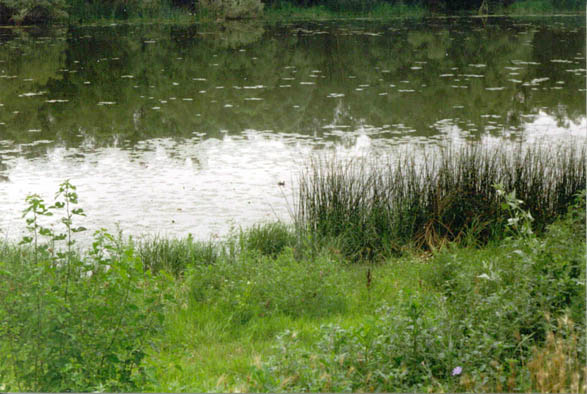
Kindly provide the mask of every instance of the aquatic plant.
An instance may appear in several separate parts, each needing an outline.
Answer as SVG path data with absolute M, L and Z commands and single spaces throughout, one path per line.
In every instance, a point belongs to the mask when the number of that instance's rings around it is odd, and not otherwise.
M 336 158 L 316 159 L 302 172 L 295 216 L 297 226 L 322 238 L 339 239 L 344 255 L 357 260 L 375 258 L 399 252 L 408 245 L 426 249 L 434 249 L 448 243 L 469 240 L 484 243 L 491 239 L 503 237 L 509 208 L 504 208 L 495 185 L 501 184 L 504 190 L 515 191 L 515 196 L 525 202 L 524 208 L 533 218 L 533 230 L 540 231 L 557 216 L 564 213 L 576 194 L 585 188 L 585 147 L 574 145 L 547 147 L 538 145 L 511 148 L 502 146 L 486 147 L 472 144 L 459 147 L 446 147 L 436 151 L 427 149 L 422 153 L 403 153 L 393 157 L 377 158 L 379 162 L 364 160 L 344 161 Z

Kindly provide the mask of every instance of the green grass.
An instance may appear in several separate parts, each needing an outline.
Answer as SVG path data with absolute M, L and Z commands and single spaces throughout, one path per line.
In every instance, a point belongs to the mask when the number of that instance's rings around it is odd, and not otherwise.
M 187 303 L 167 320 L 168 328 L 164 336 L 158 339 L 155 350 L 147 362 L 151 367 L 157 383 L 147 387 L 148 391 L 219 391 L 252 390 L 250 375 L 270 357 L 279 355 L 279 349 L 275 348 L 277 336 L 287 330 L 294 332 L 300 343 L 309 346 L 319 339 L 322 325 L 336 324 L 345 327 L 353 327 L 375 317 L 377 309 L 386 303 L 397 303 L 425 288 L 419 277 L 427 264 L 414 257 L 406 258 L 389 264 L 374 266 L 342 265 L 337 261 L 322 255 L 318 268 L 309 260 L 293 266 L 292 256 L 285 252 L 272 263 L 284 267 L 283 276 L 287 272 L 288 284 L 281 280 L 269 261 L 250 256 L 246 258 L 249 271 L 238 265 L 228 264 L 215 272 L 209 271 L 192 279 L 191 289 L 201 289 L 203 279 L 214 282 L 218 276 L 232 282 L 242 278 L 242 286 L 229 285 L 217 288 L 206 296 L 187 294 Z M 265 305 L 269 295 L 276 301 L 272 310 L 262 310 L 246 319 L 234 319 L 235 314 L 242 316 L 242 309 L 258 311 L 256 304 Z M 292 299 L 304 309 L 293 308 L 286 299 Z M 371 270 L 371 283 L 367 288 L 367 270 Z M 311 304 L 303 302 L 304 295 L 311 297 Z M 237 302 L 246 297 L 244 306 Z M 271 292 L 263 292 L 269 285 Z M 235 300 L 234 304 L 227 304 L 228 300 Z
M 584 292 L 585 288 L 585 207 L 582 203 L 552 225 L 539 238 L 533 235 L 492 242 L 482 248 L 467 248 L 452 245 L 430 255 L 409 255 L 379 264 L 346 264 L 326 248 L 315 261 L 305 258 L 296 263 L 289 249 L 270 259 L 253 251 L 240 256 L 237 262 L 221 263 L 218 268 L 191 275 L 185 283 L 184 304 L 168 316 L 166 330 L 158 337 L 146 361 L 154 381 L 142 389 L 149 391 L 284 391 L 288 392 L 311 391 L 531 391 L 540 387 L 537 355 L 548 353 L 552 334 L 567 348 L 577 340 L 576 352 L 567 351 L 568 379 L 558 383 L 570 390 L 574 374 L 578 374 L 577 387 L 584 391 L 585 374 L 579 367 L 585 362 Z M 263 305 L 269 296 L 298 299 L 308 289 L 324 294 L 302 310 L 292 310 L 287 302 L 276 302 L 274 310 L 256 309 L 257 304 Z M 330 269 L 327 276 L 320 279 L 327 284 L 320 286 L 311 279 Z M 255 311 L 246 319 L 233 319 L 238 311 Z M 564 338 L 557 319 L 568 318 Z M 204 295 L 199 291 L 205 282 L 216 284 Z M 453 378 L 452 372 L 458 365 L 464 372 Z M 335 307 L 323 300 L 338 300 Z M 287 284 L 279 278 L 287 273 Z
M 508 214 L 504 236 L 470 245 L 450 241 L 436 250 L 406 249 L 401 257 L 378 258 L 379 263 L 354 263 L 342 253 L 340 239 L 316 241 L 311 235 L 279 223 L 259 225 L 215 244 L 184 240 L 153 239 L 139 244 L 123 241 L 103 232 L 96 233 L 91 250 L 76 250 L 69 237 L 38 226 L 31 215 L 66 214 L 66 230 L 74 228 L 77 199 L 74 187 L 65 181 L 55 206 L 46 205 L 36 196 L 28 197 L 31 238 L 23 246 L 0 242 L 0 368 L 0 389 L 10 391 L 49 391 L 266 392 L 287 391 L 470 392 L 585 391 L 585 279 L 585 191 L 578 195 L 537 235 L 530 227 L 532 220 L 523 204 L 510 194 L 504 197 Z

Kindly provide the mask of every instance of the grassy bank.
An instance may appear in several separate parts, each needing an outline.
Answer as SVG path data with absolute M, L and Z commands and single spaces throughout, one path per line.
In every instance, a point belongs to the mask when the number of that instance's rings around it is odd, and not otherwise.
M 445 391 L 492 392 L 502 391 L 585 392 L 585 191 L 563 199 L 548 221 L 527 211 L 536 201 L 522 202 L 511 193 L 493 192 L 504 209 L 500 234 L 473 242 L 448 241 L 431 250 L 407 243 L 400 256 L 376 254 L 371 262 L 346 256 L 340 240 L 302 226 L 295 227 L 277 223 L 260 225 L 235 234 L 221 242 L 158 239 L 137 243 L 98 230 L 89 249 L 77 249 L 76 234 L 87 230 L 75 224 L 83 210 L 78 207 L 75 187 L 64 181 L 52 203 L 35 196 L 28 197 L 25 217 L 30 234 L 19 244 L 0 244 L 0 381 L 1 391 L 297 391 Z M 540 183 L 541 193 L 528 196 L 549 201 L 553 179 L 531 170 L 534 162 L 525 162 L 517 186 Z M 495 154 L 473 164 L 469 150 L 452 157 L 450 162 L 493 168 Z M 550 156 L 530 156 L 566 173 L 568 160 L 552 161 Z M 449 179 L 468 179 L 462 165 L 458 165 Z M 46 224 L 54 219 L 56 228 Z M 376 194 L 368 191 L 367 200 Z

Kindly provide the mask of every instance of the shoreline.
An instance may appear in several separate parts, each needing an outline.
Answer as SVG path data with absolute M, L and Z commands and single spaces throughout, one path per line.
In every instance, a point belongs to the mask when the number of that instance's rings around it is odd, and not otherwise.
M 181 25 L 204 24 L 218 24 L 235 22 L 246 23 L 307 22 L 340 21 L 387 21 L 417 19 L 443 19 L 447 20 L 454 19 L 527 18 L 545 18 L 578 17 L 586 15 L 586 11 L 574 11 L 576 10 L 549 12 L 533 12 L 529 13 L 521 12 L 501 13 L 482 15 L 476 13 L 448 14 L 431 12 L 420 8 L 410 7 L 406 13 L 390 14 L 378 16 L 373 13 L 358 14 L 342 12 L 332 12 L 316 6 L 305 8 L 298 8 L 294 11 L 286 11 L 271 9 L 265 11 L 262 16 L 257 18 L 227 19 L 199 15 L 195 13 L 178 11 L 171 16 L 112 18 L 101 18 L 89 19 L 82 23 L 72 22 L 51 22 L 39 24 L 0 24 L 0 29 L 56 28 L 75 27 L 97 27 L 123 25 L 141 25 L 158 24 Z

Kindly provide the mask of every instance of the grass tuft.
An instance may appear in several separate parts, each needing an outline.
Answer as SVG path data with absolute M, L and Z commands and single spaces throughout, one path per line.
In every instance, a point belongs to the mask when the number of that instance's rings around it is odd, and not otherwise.
M 145 268 L 155 273 L 163 270 L 178 277 L 188 266 L 209 265 L 214 264 L 219 258 L 221 251 L 218 246 L 210 242 L 206 242 L 194 241 L 190 235 L 188 238 L 180 240 L 173 240 L 161 238 L 156 238 L 140 243 L 137 248 L 137 254 L 141 259 Z

